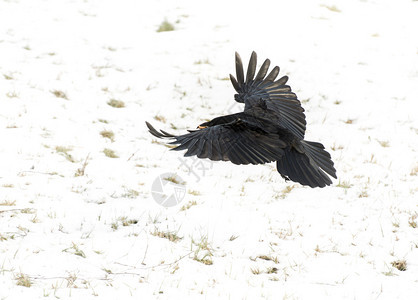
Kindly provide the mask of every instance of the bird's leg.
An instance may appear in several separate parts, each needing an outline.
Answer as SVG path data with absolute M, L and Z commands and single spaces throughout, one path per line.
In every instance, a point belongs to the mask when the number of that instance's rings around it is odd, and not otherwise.
M 289 177 L 287 176 L 285 176 L 281 174 L 280 173 L 281 177 L 286 181 L 284 182 L 290 181 Z

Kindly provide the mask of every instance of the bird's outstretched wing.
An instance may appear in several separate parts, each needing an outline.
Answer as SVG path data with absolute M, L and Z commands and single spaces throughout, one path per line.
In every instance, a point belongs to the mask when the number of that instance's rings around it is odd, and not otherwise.
M 290 86 L 286 85 L 288 77 L 284 76 L 275 81 L 279 73 L 280 68 L 276 65 L 266 77 L 270 64 L 270 60 L 266 59 L 255 77 L 257 62 L 257 56 L 255 52 L 252 52 L 247 71 L 246 78 L 244 78 L 244 71 L 242 61 L 238 53 L 235 53 L 236 67 L 236 78 L 230 74 L 231 81 L 238 94 L 235 95 L 235 101 L 242 103 L 250 103 L 254 100 L 264 100 L 268 109 L 275 111 L 279 116 L 279 122 L 281 126 L 289 130 L 300 139 L 304 138 L 306 127 L 306 122 L 303 108 L 295 93 L 291 92 Z
M 235 120 L 225 124 L 212 126 L 199 130 L 190 131 L 186 134 L 177 136 L 168 133 L 162 130 L 158 132 L 151 124 L 145 122 L 151 134 L 159 138 L 167 138 L 175 140 L 169 143 L 179 145 L 171 150 L 187 150 L 184 156 L 191 156 L 195 155 L 200 158 L 208 158 L 215 161 L 230 161 L 235 164 L 259 164 L 276 161 L 282 157 L 286 144 L 281 140 L 277 134 L 266 133 L 262 129 L 251 124 L 238 118 Z

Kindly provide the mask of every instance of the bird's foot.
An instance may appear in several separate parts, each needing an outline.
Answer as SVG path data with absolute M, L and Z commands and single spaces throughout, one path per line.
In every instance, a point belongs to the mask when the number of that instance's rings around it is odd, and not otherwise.
M 290 178 L 288 176 L 282 175 L 280 173 L 281 177 L 286 181 L 284 182 L 290 181 Z

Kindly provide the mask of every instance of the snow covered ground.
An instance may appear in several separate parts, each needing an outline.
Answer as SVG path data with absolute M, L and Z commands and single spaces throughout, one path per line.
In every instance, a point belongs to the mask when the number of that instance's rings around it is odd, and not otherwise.
M 410 0 L 388 1 L 230 1 L 120 1 L 100 0 L 45 1 L 3 0 L 0 6 L 0 299 L 338 299 L 413 299 L 418 293 L 418 40 L 418 2 Z M 170 151 L 147 132 L 144 121 L 169 132 L 180 133 L 218 115 L 239 111 L 242 107 L 233 101 L 233 88 L 227 78 L 234 70 L 234 51 L 238 51 L 247 63 L 252 49 L 258 53 L 260 63 L 267 57 L 290 77 L 289 83 L 302 102 L 307 116 L 307 140 L 322 141 L 333 157 L 339 178 L 332 186 L 322 189 L 312 189 L 282 180 L 274 165 L 245 166 L 181 158 L 182 153 Z M 168 190 L 185 197 L 178 205 L 168 208 L 155 203 L 151 191 L 154 180 L 166 172 L 180 176 L 183 189 Z M 156 32 L 164 20 L 174 25 L 174 31 Z

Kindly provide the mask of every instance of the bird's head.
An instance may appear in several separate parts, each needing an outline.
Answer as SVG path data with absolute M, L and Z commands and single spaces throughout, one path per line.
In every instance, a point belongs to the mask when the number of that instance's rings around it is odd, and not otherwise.
M 235 94 L 234 97 L 235 101 L 239 102 L 240 103 L 244 103 L 243 95 L 241 94 Z

